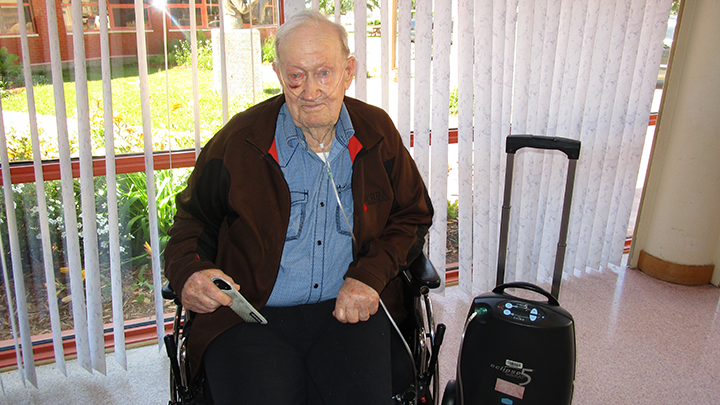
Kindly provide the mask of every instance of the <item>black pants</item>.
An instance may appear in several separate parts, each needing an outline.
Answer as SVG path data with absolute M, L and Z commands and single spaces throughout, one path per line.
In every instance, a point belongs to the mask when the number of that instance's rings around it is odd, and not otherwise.
M 204 368 L 215 404 L 284 405 L 347 405 L 390 404 L 392 393 L 390 345 L 391 327 L 387 316 L 381 309 L 367 321 L 354 324 L 341 324 L 332 315 L 335 299 L 324 303 L 284 308 L 265 308 L 261 311 L 268 321 L 267 325 L 242 323 L 224 332 L 209 345 L 204 355 Z

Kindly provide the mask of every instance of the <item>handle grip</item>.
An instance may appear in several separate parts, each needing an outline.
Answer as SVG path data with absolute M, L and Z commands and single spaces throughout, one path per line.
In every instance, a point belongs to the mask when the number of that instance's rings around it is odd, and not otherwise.
M 432 343 L 432 352 L 430 360 L 428 364 L 428 373 L 431 377 L 434 372 L 438 359 L 439 353 L 440 348 L 443 342 L 446 329 L 446 325 L 441 323 L 442 324 L 437 325 L 434 341 Z M 437 376 L 434 377 L 437 378 Z
M 536 293 L 540 294 L 544 296 L 548 299 L 548 304 L 552 306 L 559 306 L 558 300 L 551 294 L 545 290 L 540 287 L 530 283 L 524 282 L 511 282 L 509 283 L 501 284 L 493 289 L 493 293 L 499 294 L 503 294 L 505 289 L 512 288 L 519 288 L 532 291 Z
M 580 147 L 581 142 L 577 140 L 566 138 L 531 135 L 511 135 L 506 138 L 506 153 L 513 154 L 518 150 L 525 147 L 529 147 L 537 149 L 556 150 L 562 151 L 567 155 L 569 159 L 575 160 L 579 159 Z

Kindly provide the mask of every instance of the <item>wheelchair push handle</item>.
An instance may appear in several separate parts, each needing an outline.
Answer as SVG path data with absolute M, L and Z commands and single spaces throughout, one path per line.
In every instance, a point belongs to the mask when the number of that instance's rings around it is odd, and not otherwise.
M 434 370 L 437 362 L 438 361 L 439 351 L 444 339 L 445 331 L 446 333 L 446 325 L 442 323 L 437 325 L 434 341 L 432 343 L 432 352 L 428 368 L 431 374 Z
M 421 252 L 409 265 L 407 268 L 402 271 L 406 280 L 410 285 L 413 293 L 416 297 L 426 294 L 432 289 L 440 288 L 441 282 L 440 277 L 432 264 L 425 254 Z
M 579 157 L 581 141 L 567 138 L 530 135 L 511 135 L 506 138 L 506 153 L 513 154 L 522 148 L 528 147 L 538 149 L 553 150 L 557 150 L 561 151 L 567 155 L 570 160 L 577 160 Z

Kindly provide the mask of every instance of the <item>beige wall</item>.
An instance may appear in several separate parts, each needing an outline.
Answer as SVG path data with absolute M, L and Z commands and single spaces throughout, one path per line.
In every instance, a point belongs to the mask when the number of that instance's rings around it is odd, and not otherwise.
M 716 265 L 713 283 L 720 284 L 720 219 L 720 24 L 720 2 L 715 0 L 686 0 L 679 19 L 672 59 L 668 72 L 664 98 L 660 111 L 653 147 L 629 264 L 635 268 L 641 250 L 666 261 L 687 265 Z
M 715 286 L 720 286 L 720 271 L 716 268 L 714 272 L 712 280 L 712 284 L 717 285 Z M 720 240 L 718 240 L 718 243 L 715 252 L 715 259 L 714 264 L 715 262 L 716 266 L 720 266 Z

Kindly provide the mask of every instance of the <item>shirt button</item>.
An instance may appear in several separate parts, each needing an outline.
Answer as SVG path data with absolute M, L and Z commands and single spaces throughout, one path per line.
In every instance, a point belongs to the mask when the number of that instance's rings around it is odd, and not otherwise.
M 313 285 L 313 288 L 317 289 L 319 287 L 319 283 L 318 285 L 317 283 Z
M 320 206 L 323 207 L 325 206 L 324 202 L 320 202 Z
M 322 243 L 319 239 L 317 242 L 317 245 L 322 245 Z

